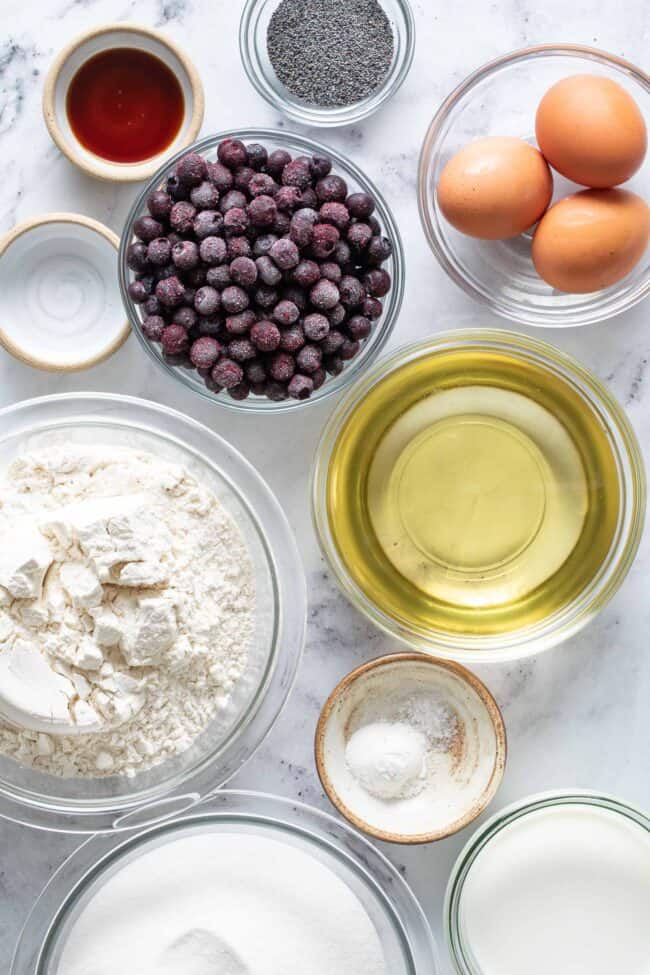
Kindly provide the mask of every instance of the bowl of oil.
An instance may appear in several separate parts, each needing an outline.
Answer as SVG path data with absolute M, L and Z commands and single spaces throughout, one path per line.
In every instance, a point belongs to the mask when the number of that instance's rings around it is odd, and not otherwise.
M 456 660 L 512 659 L 552 647 L 583 627 L 606 604 L 620 586 L 638 549 L 645 509 L 644 466 L 637 439 L 622 409 L 602 383 L 587 369 L 552 346 L 516 333 L 481 329 L 449 332 L 399 350 L 379 364 L 352 387 L 325 427 L 318 449 L 312 484 L 313 515 L 322 550 L 343 592 L 376 624 L 413 646 Z

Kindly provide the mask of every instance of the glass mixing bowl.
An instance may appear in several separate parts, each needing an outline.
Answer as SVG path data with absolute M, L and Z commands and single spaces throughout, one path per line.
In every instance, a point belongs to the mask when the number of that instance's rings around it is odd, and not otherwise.
M 549 649 L 583 628 L 612 598 L 628 572 L 639 545 L 645 513 L 646 489 L 644 465 L 638 442 L 625 413 L 606 387 L 581 364 L 552 346 L 519 334 L 496 330 L 478 329 L 450 331 L 419 343 L 405 346 L 383 359 L 348 391 L 328 420 L 319 443 L 312 475 L 312 513 L 321 549 L 340 588 L 363 614 L 390 634 L 415 648 L 464 663 L 515 659 Z M 362 499 L 354 511 L 360 511 L 365 534 L 364 555 L 358 555 L 358 547 L 347 545 L 355 554 L 354 566 L 343 554 L 336 538 L 348 513 L 333 512 L 330 476 L 349 419 L 372 393 L 373 415 L 378 415 L 381 400 L 376 392 L 403 369 L 425 363 L 440 355 L 448 356 L 445 377 L 438 382 L 452 392 L 470 382 L 464 379 L 468 353 L 521 365 L 522 376 L 530 376 L 529 369 L 541 369 L 554 380 L 559 380 L 584 405 L 611 453 L 618 490 L 616 514 L 612 518 L 611 540 L 601 563 L 584 587 L 550 614 L 535 618 L 534 622 L 498 632 L 460 632 L 452 626 L 434 628 L 420 617 L 409 616 L 399 602 L 414 584 L 404 577 L 404 589 L 397 589 L 384 556 L 377 556 L 374 531 L 367 511 L 366 490 L 368 468 L 359 471 L 353 497 Z M 349 436 L 341 448 L 343 468 L 332 475 L 332 484 L 347 483 L 346 473 L 357 459 L 356 442 Z M 372 598 L 385 577 L 392 579 L 392 603 L 388 608 Z M 362 443 L 374 436 L 368 414 L 363 414 Z M 478 384 L 491 384 L 481 377 L 485 360 L 481 358 L 471 374 Z M 597 494 L 603 486 L 591 483 L 588 491 Z
M 391 975 L 439 975 L 439 964 L 435 942 L 421 908 L 400 874 L 378 850 L 344 823 L 302 803 L 263 794 L 225 790 L 208 796 L 189 813 L 131 836 L 99 836 L 89 839 L 58 869 L 41 894 L 25 924 L 15 951 L 9 975 L 57 975 L 57 962 L 67 934 L 79 911 L 102 885 L 105 877 L 128 859 L 135 858 L 153 846 L 177 838 L 181 831 L 208 829 L 247 832 L 270 838 L 312 856 L 326 866 L 356 894 L 377 931 Z
M 240 23 L 240 50 L 245 70 L 253 86 L 266 101 L 295 121 L 312 126 L 339 126 L 357 123 L 374 113 L 392 97 L 404 82 L 412 63 L 415 44 L 415 24 L 409 0 L 379 0 L 393 28 L 394 40 L 394 52 L 392 64 L 381 86 L 367 97 L 351 105 L 336 107 L 321 107 L 307 103 L 293 95 L 278 79 L 268 55 L 267 46 L 267 33 L 270 20 L 281 0 L 247 0 Z
M 509 240 L 491 241 L 468 237 L 453 228 L 442 215 L 435 190 L 442 170 L 450 158 L 467 143 L 484 136 L 515 136 L 535 145 L 535 113 L 542 96 L 556 82 L 572 74 L 588 73 L 610 78 L 624 87 L 638 104 L 646 120 L 650 122 L 650 76 L 624 60 L 587 47 L 572 45 L 546 45 L 518 51 L 490 62 L 471 74 L 447 97 L 435 115 L 424 140 L 419 163 L 419 208 L 425 234 L 433 253 L 449 276 L 467 293 L 503 317 L 524 324 L 551 327 L 585 325 L 608 319 L 634 306 L 650 293 L 650 249 L 629 275 L 605 290 L 588 294 L 564 294 L 553 289 L 537 275 L 530 256 L 532 236 L 530 231 Z M 624 186 L 650 201 L 650 153 L 641 168 Z M 582 189 L 554 172 L 555 198 Z
M 462 910 L 464 885 L 476 859 L 483 849 L 508 826 L 529 815 L 541 811 L 564 806 L 575 806 L 604 811 L 620 817 L 624 820 L 650 833 L 650 818 L 639 810 L 613 797 L 589 791 L 554 791 L 527 797 L 508 806 L 491 817 L 475 831 L 457 858 L 447 885 L 443 917 L 447 944 L 455 972 L 459 975 L 487 975 L 474 960 L 474 954 L 463 925 Z
M 62 443 L 101 443 L 146 450 L 165 460 L 182 464 L 214 493 L 235 520 L 246 541 L 253 562 L 257 604 L 255 630 L 246 671 L 234 692 L 225 716 L 215 719 L 186 751 L 133 777 L 59 778 L 22 765 L 0 754 L 0 817 L 34 827 L 62 832 L 81 833 L 130 828 L 160 814 L 161 809 L 170 812 L 192 803 L 228 779 L 248 760 L 270 731 L 290 693 L 302 653 L 306 621 L 306 591 L 304 573 L 293 535 L 279 504 L 259 474 L 232 446 L 197 422 L 162 406 L 127 396 L 91 393 L 48 396 L 16 404 L 1 411 L 0 465 L 3 469 L 21 452 Z
M 140 193 L 127 218 L 118 257 L 120 285 L 123 301 L 134 332 L 147 354 L 166 374 L 213 403 L 235 410 L 250 412 L 287 412 L 318 402 L 339 391 L 358 375 L 374 360 L 389 338 L 400 310 L 404 289 L 404 254 L 400 235 L 393 216 L 378 190 L 356 165 L 328 147 L 310 139 L 281 130 L 251 128 L 221 132 L 198 142 L 174 156 L 162 167 Z M 337 377 L 329 376 L 323 385 L 307 400 L 289 399 L 277 402 L 258 396 L 250 396 L 242 401 L 236 401 L 223 392 L 218 394 L 211 392 L 194 370 L 168 364 L 163 358 L 160 346 L 152 343 L 142 333 L 143 308 L 133 302 L 128 293 L 128 285 L 135 276 L 126 264 L 126 251 L 133 238 L 132 226 L 136 219 L 146 211 L 146 200 L 151 192 L 165 182 L 179 158 L 191 151 L 200 153 L 210 160 L 216 159 L 217 146 L 224 138 L 236 138 L 246 142 L 262 142 L 269 150 L 282 147 L 295 154 L 326 154 L 332 159 L 334 170 L 345 178 L 351 192 L 364 191 L 376 200 L 376 213 L 385 234 L 393 243 L 393 256 L 383 265 L 392 277 L 392 288 L 384 300 L 383 314 L 374 324 L 373 329 L 356 358 L 350 361 Z

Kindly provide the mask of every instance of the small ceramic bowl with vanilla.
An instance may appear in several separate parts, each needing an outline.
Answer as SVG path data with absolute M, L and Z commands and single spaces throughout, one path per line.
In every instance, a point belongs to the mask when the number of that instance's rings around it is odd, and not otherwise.
M 461 665 L 417 653 L 398 653 L 374 659 L 353 671 L 338 684 L 323 707 L 316 731 L 315 752 L 318 775 L 329 798 L 340 813 L 357 828 L 379 840 L 405 844 L 427 843 L 450 836 L 473 821 L 493 799 L 503 776 L 507 752 L 505 728 L 499 707 L 485 685 Z
M 95 28 L 77 37 L 58 54 L 48 72 L 43 89 L 43 112 L 46 125 L 54 142 L 66 157 L 87 174 L 103 180 L 122 182 L 138 181 L 150 177 L 167 157 L 190 145 L 198 135 L 204 115 L 204 92 L 198 72 L 186 54 L 166 35 L 147 27 L 126 23 L 114 23 Z

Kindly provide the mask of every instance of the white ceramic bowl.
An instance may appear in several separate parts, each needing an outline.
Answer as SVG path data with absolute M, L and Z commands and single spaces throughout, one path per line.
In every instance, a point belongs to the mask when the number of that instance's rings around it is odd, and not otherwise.
M 202 84 L 196 68 L 180 48 L 165 35 L 149 28 L 132 24 L 113 23 L 89 31 L 77 37 L 58 54 L 48 71 L 43 92 L 43 111 L 45 122 L 52 138 L 58 147 L 69 160 L 90 175 L 109 181 L 138 181 L 150 177 L 160 166 L 164 159 L 189 145 L 196 139 L 202 123 L 204 111 L 204 97 Z M 101 158 L 85 148 L 73 133 L 66 111 L 66 99 L 69 86 L 79 68 L 94 55 L 111 48 L 137 48 L 155 56 L 171 69 L 181 86 L 185 107 L 183 119 L 176 137 L 163 151 L 148 159 L 135 163 L 117 163 Z
M 129 323 L 124 320 L 117 278 L 117 250 L 120 239 L 103 224 L 81 215 L 66 213 L 51 213 L 20 223 L 0 241 L 0 293 L 2 297 L 0 316 L 0 342 L 12 355 L 31 366 L 48 371 L 69 372 L 89 368 L 108 358 L 123 344 L 129 334 Z

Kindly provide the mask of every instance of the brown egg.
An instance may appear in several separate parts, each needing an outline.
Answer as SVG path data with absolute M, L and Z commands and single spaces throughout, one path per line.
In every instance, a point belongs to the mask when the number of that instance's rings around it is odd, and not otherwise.
M 504 239 L 518 235 L 533 225 L 542 215 L 550 203 L 553 187 L 550 169 L 537 149 L 520 139 L 507 137 L 487 137 L 468 144 L 445 165 L 439 180 L 437 190 L 438 202 L 445 217 L 455 228 L 468 235 L 486 239 Z
M 550 88 L 541 101 L 536 114 L 536 135 L 538 144 L 547 161 L 561 174 L 579 184 L 597 188 L 605 188 L 615 186 L 629 179 L 641 166 L 647 150 L 647 134 L 645 122 L 637 104 L 625 89 L 611 79 L 593 75 L 576 75 L 564 79 Z
M 643 199 L 629 191 L 613 189 L 588 189 L 560 200 L 549 209 L 538 225 L 532 242 L 532 257 L 537 272 L 551 286 L 561 291 L 571 293 L 587 293 L 605 288 L 620 280 L 630 273 L 643 256 L 650 240 L 650 209 Z

